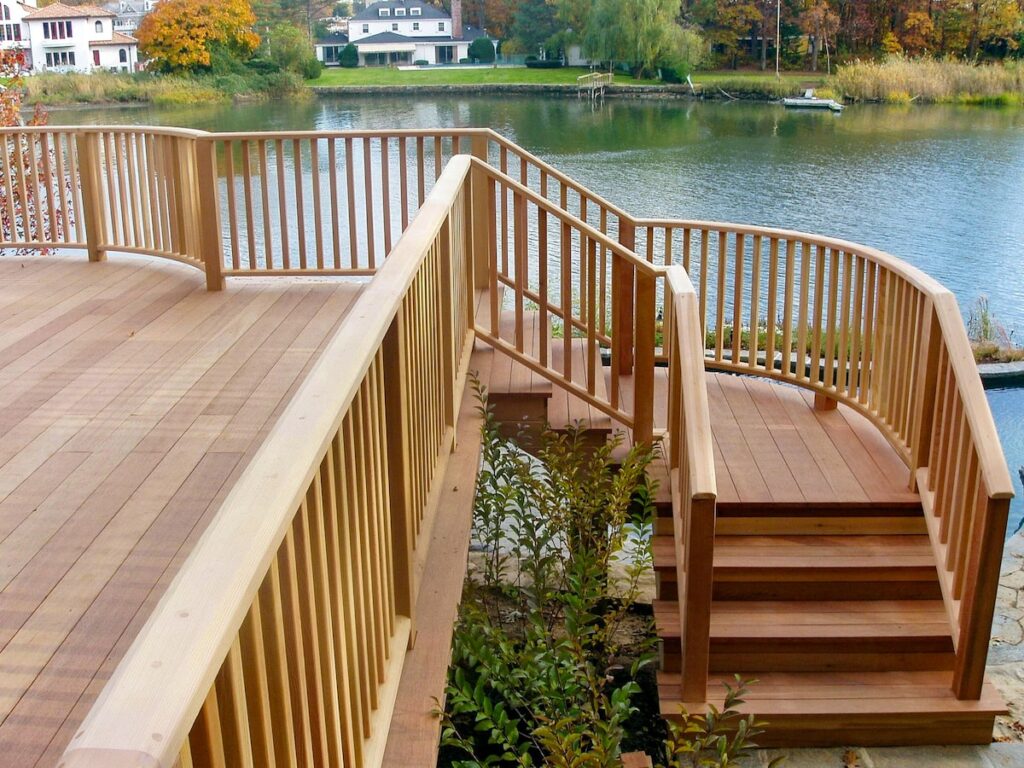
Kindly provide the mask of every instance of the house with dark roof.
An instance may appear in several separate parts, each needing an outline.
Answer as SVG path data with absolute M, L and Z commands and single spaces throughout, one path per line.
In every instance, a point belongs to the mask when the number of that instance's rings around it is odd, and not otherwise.
M 317 40 L 317 55 L 326 64 L 337 63 L 340 51 L 349 41 L 358 48 L 360 66 L 384 66 L 414 63 L 418 61 L 436 64 L 454 63 L 468 57 L 468 49 L 473 40 L 487 35 L 484 31 L 462 23 L 461 0 L 453 0 L 451 14 L 419 0 L 384 0 L 372 4 L 349 20 L 347 40 L 343 43 L 338 40 Z

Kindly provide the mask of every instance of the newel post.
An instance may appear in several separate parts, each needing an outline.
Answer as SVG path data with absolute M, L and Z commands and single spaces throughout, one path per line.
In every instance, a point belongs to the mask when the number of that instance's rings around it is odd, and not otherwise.
M 414 610 L 416 595 L 414 557 L 415 545 L 411 488 L 410 423 L 409 405 L 410 399 L 406 361 L 405 307 L 402 303 L 384 338 L 382 349 L 384 379 L 385 423 L 387 446 L 387 478 L 393 547 L 393 564 L 395 591 L 395 609 L 397 614 L 407 616 L 412 620 L 409 645 L 413 647 L 416 636 Z
M 489 286 L 489 224 L 487 220 L 488 210 L 488 185 L 484 171 L 474 163 L 470 176 L 470 214 L 469 221 L 472 232 L 470 259 L 474 276 L 474 288 L 485 289 Z M 471 137 L 471 152 L 473 157 L 486 165 L 488 161 L 488 134 L 478 132 Z
M 220 206 L 218 184 L 216 144 L 213 139 L 204 137 L 190 142 L 193 148 L 196 166 L 196 183 L 197 187 L 189 198 L 195 201 L 194 212 L 197 217 L 199 256 L 204 265 L 208 291 L 218 291 L 224 288 L 224 280 L 222 270 L 223 259 L 221 233 Z
M 646 271 L 636 270 L 636 326 L 634 392 L 633 402 L 634 412 L 634 442 L 642 442 L 651 443 L 653 439 L 654 417 L 653 407 L 654 403 L 655 344 L 656 324 L 656 275 Z
M 917 490 L 917 470 L 926 465 L 930 453 L 934 427 L 934 414 L 942 333 L 934 303 L 931 297 L 926 297 L 921 310 L 918 362 L 915 372 L 913 423 L 910 439 L 911 466 L 909 483 L 911 490 Z
M 634 360 L 634 329 L 633 325 L 634 305 L 634 265 L 614 253 L 612 274 L 613 290 L 612 296 L 614 317 L 612 344 L 616 346 L 619 363 L 618 375 L 627 376 L 633 374 Z M 631 252 L 635 251 L 635 225 L 632 221 L 619 217 L 619 243 Z
M 106 230 L 106 213 L 104 209 L 100 171 L 100 135 L 94 132 L 77 132 L 75 138 L 81 189 L 82 210 L 80 214 L 85 231 L 89 260 L 93 262 L 105 261 L 107 253 L 101 248 L 107 239 Z

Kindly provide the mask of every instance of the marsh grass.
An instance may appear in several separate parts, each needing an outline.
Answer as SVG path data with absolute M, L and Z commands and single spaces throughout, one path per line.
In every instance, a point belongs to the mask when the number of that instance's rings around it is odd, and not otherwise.
M 915 103 L 955 103 L 1000 106 L 1021 106 L 1024 102 L 1024 62 L 1008 62 L 1004 64 L 977 64 L 951 59 L 911 59 L 895 55 L 883 61 L 857 61 L 841 67 L 833 81 L 834 89 L 849 99 L 898 104 Z
M 189 105 L 226 102 L 236 98 L 266 98 L 297 95 L 306 93 L 299 78 L 288 73 L 263 74 L 254 72 L 246 75 L 233 74 L 185 76 L 159 75 L 148 73 L 121 73 L 98 72 L 90 74 L 70 73 L 45 73 L 25 78 L 26 102 L 31 105 L 56 106 L 101 103 L 150 103 L 158 105 Z
M 987 297 L 983 295 L 976 299 L 969 312 L 967 323 L 968 334 L 976 362 L 981 363 L 997 363 L 1024 361 L 1024 349 L 1014 342 L 1012 332 L 999 322 L 991 311 Z

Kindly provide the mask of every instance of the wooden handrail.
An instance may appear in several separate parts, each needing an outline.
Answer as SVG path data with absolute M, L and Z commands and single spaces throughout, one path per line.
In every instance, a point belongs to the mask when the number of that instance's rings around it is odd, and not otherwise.
M 438 358 L 436 393 L 452 404 L 468 332 L 468 314 L 457 314 L 455 293 L 468 289 L 460 266 L 465 263 L 464 245 L 448 227 L 454 207 L 464 205 L 469 158 L 455 158 L 375 279 L 366 287 L 172 583 L 69 746 L 62 763 L 67 768 L 120 765 L 173 765 L 180 755 L 214 750 L 223 764 L 244 764 L 244 743 L 274 751 L 285 748 L 272 740 L 287 732 L 295 736 L 287 749 L 319 764 L 374 765 L 386 733 L 388 697 L 393 696 L 411 626 L 388 602 L 392 573 L 411 573 L 410 562 L 379 570 L 402 557 L 382 528 L 392 518 L 380 469 L 386 454 L 384 392 L 389 370 L 382 355 L 384 341 L 416 280 L 450 277 L 449 302 L 437 307 L 442 321 L 420 331 L 429 335 L 447 327 L 462 335 L 449 347 L 451 366 Z M 339 541 L 358 548 L 360 538 L 380 552 L 363 551 L 363 562 L 379 558 L 366 577 L 377 582 L 367 594 L 363 624 L 345 621 L 343 603 L 350 555 L 335 550 Z M 447 411 L 448 435 L 435 446 L 440 455 L 450 449 L 453 415 L 445 404 L 427 402 L 410 417 L 423 420 L 433 412 Z M 348 656 L 359 632 L 376 623 L 372 646 Z M 357 679 L 374 657 L 387 661 L 384 677 Z M 376 686 L 366 699 L 337 688 L 343 676 L 353 676 L 352 688 Z M 346 533 L 331 532 L 358 514 L 366 515 L 362 528 Z M 285 706 L 294 696 L 297 703 L 320 702 L 318 711 L 300 713 Z M 370 714 L 335 709 L 371 700 L 379 702 Z M 292 730 L 292 718 L 314 731 L 312 744 L 303 745 L 299 729 Z M 366 466 L 354 466 L 349 450 L 367 459 Z M 410 487 L 406 496 L 424 499 L 430 494 Z M 355 488 L 362 500 L 344 498 L 346 488 Z M 306 652 L 306 661 L 291 659 L 288 654 Z M 368 740 L 360 730 L 373 724 Z M 292 644 L 291 631 L 305 636 Z M 409 375 L 431 375 L 423 369 Z
M 673 523 L 682 659 L 682 696 L 684 701 L 702 701 L 706 698 L 710 652 L 710 629 L 717 488 L 709 409 L 696 293 L 684 271 L 679 266 L 668 269 L 666 305 L 672 304 L 671 321 L 667 323 L 669 370 L 669 413 L 668 436 L 670 480 L 672 484 Z

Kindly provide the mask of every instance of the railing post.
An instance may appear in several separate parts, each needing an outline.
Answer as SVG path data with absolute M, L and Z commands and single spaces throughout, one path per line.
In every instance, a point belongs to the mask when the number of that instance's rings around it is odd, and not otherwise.
M 396 614 L 409 616 L 412 621 L 409 646 L 413 647 L 416 635 L 414 611 L 415 601 L 415 550 L 411 488 L 412 481 L 410 461 L 409 406 L 410 398 L 405 343 L 405 307 L 403 302 L 385 336 L 382 349 L 387 447 L 387 475 L 392 537 Z
M 942 338 L 942 334 L 937 314 L 931 297 L 926 297 L 922 310 L 923 316 L 920 326 L 922 330 L 919 345 L 919 357 L 915 374 L 917 378 L 915 389 L 915 397 L 910 449 L 911 459 L 909 484 L 912 491 L 917 489 L 917 470 L 924 466 L 929 456 L 934 427 L 933 421 L 937 388 L 938 369 Z
M 213 138 L 202 138 L 191 141 L 196 165 L 197 190 L 190 190 L 189 200 L 195 202 L 194 214 L 197 218 L 199 256 L 204 264 L 208 291 L 218 291 L 224 288 L 224 280 L 222 270 L 223 259 L 221 233 L 220 206 L 218 184 L 216 145 Z
M 89 260 L 93 262 L 105 261 L 106 252 L 100 248 L 107 238 L 106 231 L 99 157 L 99 134 L 90 132 L 76 132 L 75 137 L 81 188 L 81 199 L 83 208 L 81 216 L 85 231 Z
M 712 597 L 716 498 L 687 498 L 683 503 L 689 508 L 686 522 L 681 533 L 683 539 L 676 549 L 681 628 L 682 676 L 682 697 L 684 701 L 704 701 L 707 696 L 710 649 L 710 625 Z M 679 469 L 680 475 L 690 469 L 687 465 Z M 689 484 L 680 478 L 680 483 L 685 490 Z
M 971 550 L 968 557 L 965 594 L 960 607 L 960 634 L 956 649 L 952 689 L 957 698 L 963 700 L 975 700 L 981 697 L 1002 558 L 992 555 L 1001 553 L 1006 529 L 1010 498 L 990 498 L 983 494 L 982 504 L 974 516 Z
M 489 268 L 489 224 L 486 219 L 488 212 L 488 186 L 483 170 L 474 164 L 470 174 L 471 198 L 471 209 L 472 246 L 470 258 L 474 275 L 474 288 L 485 289 L 489 284 L 488 272 Z M 488 161 L 488 134 L 478 132 L 471 137 L 471 151 L 473 156 L 485 165 Z
M 633 374 L 634 360 L 634 330 L 633 326 L 634 306 L 634 267 L 624 259 L 613 254 L 613 292 L 612 296 L 614 316 L 614 331 L 612 342 L 616 347 L 616 355 L 619 362 L 618 375 L 627 376 Z M 619 217 L 619 244 L 631 251 L 635 251 L 635 226 L 633 222 Z
M 636 270 L 636 326 L 634 392 L 633 402 L 634 410 L 634 443 L 650 443 L 653 437 L 654 376 L 655 356 L 656 275 L 646 271 Z

